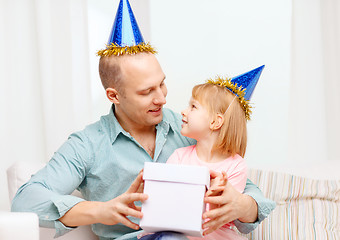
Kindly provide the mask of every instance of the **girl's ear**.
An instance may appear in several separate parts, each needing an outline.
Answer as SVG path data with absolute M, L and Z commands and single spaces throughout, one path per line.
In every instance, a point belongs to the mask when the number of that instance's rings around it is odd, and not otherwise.
M 210 124 L 210 129 L 213 130 L 218 130 L 223 126 L 224 120 L 224 116 L 222 114 L 218 113 L 215 117 Z
M 116 89 L 112 88 L 107 88 L 106 91 L 107 99 L 108 97 L 109 101 L 115 104 L 119 104 L 119 95 Z

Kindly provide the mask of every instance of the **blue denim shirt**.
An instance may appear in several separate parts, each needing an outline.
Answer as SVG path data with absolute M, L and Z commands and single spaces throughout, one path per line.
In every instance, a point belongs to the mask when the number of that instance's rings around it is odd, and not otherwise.
M 165 163 L 175 149 L 194 144 L 194 140 L 184 137 L 180 133 L 182 121 L 180 115 L 168 109 L 163 109 L 163 119 L 156 127 L 157 131 L 154 157 L 153 159 L 133 137 L 121 127 L 115 116 L 113 107 L 108 115 L 101 117 L 100 121 L 88 126 L 84 130 L 71 134 L 67 141 L 60 147 L 46 166 L 34 175 L 27 183 L 20 187 L 12 203 L 12 211 L 23 211 L 34 212 L 38 214 L 41 226 L 55 228 L 57 237 L 73 229 L 63 225 L 58 219 L 64 215 L 68 210 L 78 203 L 85 200 L 92 201 L 107 201 L 124 193 L 143 167 L 145 162 L 158 162 Z M 257 223 L 248 224 L 235 221 L 236 225 L 241 232 L 250 232 L 273 210 L 273 202 L 264 198 L 261 192 L 250 180 L 247 184 L 245 192 L 257 201 L 259 210 Z M 121 224 L 113 225 L 94 224 L 91 229 L 102 239 L 135 239 L 139 231 L 131 229 Z M 84 199 L 70 195 L 76 188 L 82 193 Z M 130 217 L 132 221 L 138 223 L 140 220 Z

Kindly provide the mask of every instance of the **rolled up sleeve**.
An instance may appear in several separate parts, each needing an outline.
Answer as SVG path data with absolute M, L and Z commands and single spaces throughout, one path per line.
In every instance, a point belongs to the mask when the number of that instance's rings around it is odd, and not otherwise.
M 28 182 L 19 188 L 12 202 L 11 211 L 18 212 L 34 212 L 38 215 L 40 226 L 52 228 L 56 228 L 56 237 L 60 236 L 73 229 L 65 226 L 58 220 L 61 217 L 76 204 L 85 200 L 70 194 L 81 184 L 85 177 L 89 167 L 88 165 L 91 158 L 89 151 L 89 145 L 85 136 L 76 134 L 72 134 L 69 138 L 54 155 L 45 167 L 32 176 Z
M 261 190 L 253 183 L 248 179 L 247 178 L 246 188 L 245 186 L 244 194 L 246 194 L 253 198 L 256 201 L 258 209 L 258 216 L 257 220 L 253 223 L 244 223 L 238 220 L 235 220 L 234 223 L 237 228 L 241 233 L 246 234 L 253 231 L 264 219 L 268 217 L 268 216 L 274 209 L 276 205 L 277 204 L 273 201 L 269 199 L 265 198 Z

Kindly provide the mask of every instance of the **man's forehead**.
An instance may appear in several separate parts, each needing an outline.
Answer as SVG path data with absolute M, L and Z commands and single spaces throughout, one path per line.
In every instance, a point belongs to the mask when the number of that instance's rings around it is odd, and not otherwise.
M 128 62 L 141 59 L 145 57 L 146 55 L 146 53 L 136 53 L 138 54 L 122 55 L 117 56 L 115 55 L 107 56 L 103 56 L 102 55 L 101 60 L 111 62 Z M 152 54 L 151 54 L 149 55 L 154 55 Z

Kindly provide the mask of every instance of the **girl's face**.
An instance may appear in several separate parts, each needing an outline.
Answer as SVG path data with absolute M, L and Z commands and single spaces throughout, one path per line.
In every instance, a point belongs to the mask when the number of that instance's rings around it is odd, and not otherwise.
M 210 127 L 211 119 L 208 112 L 199 102 L 192 98 L 191 98 L 189 102 L 189 106 L 184 110 L 181 112 L 182 116 L 182 123 L 183 121 L 181 133 L 182 135 L 187 137 L 192 138 L 198 141 L 199 140 L 203 137 L 210 133 L 211 133 Z

